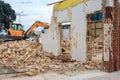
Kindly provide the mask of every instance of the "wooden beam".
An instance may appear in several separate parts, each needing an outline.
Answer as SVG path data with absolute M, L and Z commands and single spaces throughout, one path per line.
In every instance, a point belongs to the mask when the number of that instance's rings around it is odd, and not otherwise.
M 55 4 L 60 3 L 66 0 L 62 0 L 60 1 L 59 1 L 48 4 L 46 5 L 49 6 Z

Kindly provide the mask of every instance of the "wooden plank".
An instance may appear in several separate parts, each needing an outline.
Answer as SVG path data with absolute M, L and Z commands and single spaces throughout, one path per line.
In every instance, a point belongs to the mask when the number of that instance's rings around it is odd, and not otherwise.
M 59 1 L 48 4 L 46 5 L 48 6 L 59 3 L 63 2 L 64 0 L 60 1 Z

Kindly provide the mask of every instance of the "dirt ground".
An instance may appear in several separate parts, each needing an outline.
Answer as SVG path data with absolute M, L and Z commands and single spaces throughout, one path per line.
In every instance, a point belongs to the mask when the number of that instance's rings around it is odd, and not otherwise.
M 38 75 L 30 77 L 31 76 L 26 76 L 16 77 L 12 77 L 16 74 L 12 74 L 0 75 L 0 80 L 82 80 L 95 77 L 102 76 L 108 74 L 108 73 L 97 70 L 91 70 L 89 71 L 78 72 L 70 73 L 72 72 L 67 72 L 63 74 L 59 74 L 55 72 L 52 72 L 50 71 L 44 74 L 43 73 L 39 73 Z

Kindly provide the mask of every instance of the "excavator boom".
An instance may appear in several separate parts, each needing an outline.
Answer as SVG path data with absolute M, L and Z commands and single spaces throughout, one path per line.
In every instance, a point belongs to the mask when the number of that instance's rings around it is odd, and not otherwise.
M 37 21 L 34 23 L 33 24 L 25 33 L 25 37 L 27 37 L 35 28 L 42 27 L 45 29 L 48 29 L 49 27 L 48 23 L 44 22 Z
M 10 38 L 16 40 L 19 39 L 26 39 L 28 36 L 29 35 L 37 28 L 39 27 L 43 27 L 44 29 L 48 29 L 49 27 L 48 23 L 44 22 L 37 21 L 34 23 L 33 24 L 24 34 L 23 26 L 21 24 L 13 23 L 10 24 L 10 28 L 9 28 L 8 33 L 9 37 L 12 37 Z

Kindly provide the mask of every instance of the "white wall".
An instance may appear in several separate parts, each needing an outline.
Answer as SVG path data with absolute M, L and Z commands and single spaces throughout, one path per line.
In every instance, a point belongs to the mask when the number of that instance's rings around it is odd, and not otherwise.
M 86 60 L 86 14 L 83 9 L 84 9 L 84 4 L 82 4 L 84 3 L 80 4 L 72 8 L 72 20 L 71 24 L 72 22 L 71 27 L 71 38 L 72 36 L 71 41 L 71 50 L 72 58 L 80 61 L 85 62 Z
M 103 9 L 102 8 L 102 0 L 90 0 L 87 2 L 86 2 L 85 6 L 86 4 L 85 8 L 84 8 L 86 13 L 89 13 Z
M 71 42 L 71 47 L 72 51 L 71 49 L 72 58 L 80 61 L 85 62 L 86 60 L 86 50 L 87 52 L 86 44 L 86 40 L 87 24 L 86 15 L 89 13 L 94 13 L 92 12 L 100 10 L 102 9 L 102 5 L 100 4 L 102 4 L 102 0 L 91 0 L 85 3 L 82 3 L 76 6 L 72 7 L 72 17 L 71 32 L 72 41 L 71 39 L 72 44 Z
M 68 10 L 66 9 L 61 11 L 56 12 L 57 19 L 57 23 L 60 23 L 69 21 Z
M 69 36 L 70 32 L 70 29 L 64 29 L 62 30 L 63 34 L 63 40 L 69 40 L 70 34 Z
M 73 59 L 84 62 L 86 61 L 86 39 L 87 25 L 86 14 L 90 13 L 94 13 L 92 12 L 100 10 L 102 9 L 102 0 L 89 0 L 88 2 L 84 3 L 82 3 L 73 7 L 66 9 L 61 11 L 55 12 L 53 14 L 51 25 L 48 31 L 43 35 L 42 39 L 43 47 L 45 51 L 52 52 L 57 55 L 59 53 L 60 49 L 60 40 L 58 34 L 59 36 L 58 26 L 57 28 L 58 24 L 58 23 L 67 22 L 71 22 L 70 34 L 71 38 L 71 54 Z
M 63 11 L 53 12 L 53 14 L 51 20 L 51 24 L 49 29 L 43 34 L 41 34 L 41 39 L 42 37 L 41 42 L 43 45 L 43 50 L 45 51 L 55 53 L 53 54 L 58 55 L 59 54 L 61 49 L 60 48 L 60 35 L 59 37 L 60 33 L 58 29 L 58 24 L 63 22 L 67 22 L 70 21 L 68 15 L 68 10 L 61 10 Z
M 48 30 L 46 30 L 44 34 L 41 34 L 41 40 L 40 38 L 42 45 L 43 43 L 43 50 L 45 51 L 55 53 L 53 54 L 57 55 L 61 52 L 59 52 L 60 50 L 58 42 L 59 40 L 58 34 L 59 36 L 58 27 L 57 28 L 58 24 L 56 22 L 56 15 L 55 17 L 54 12 L 52 17 L 50 26 Z

